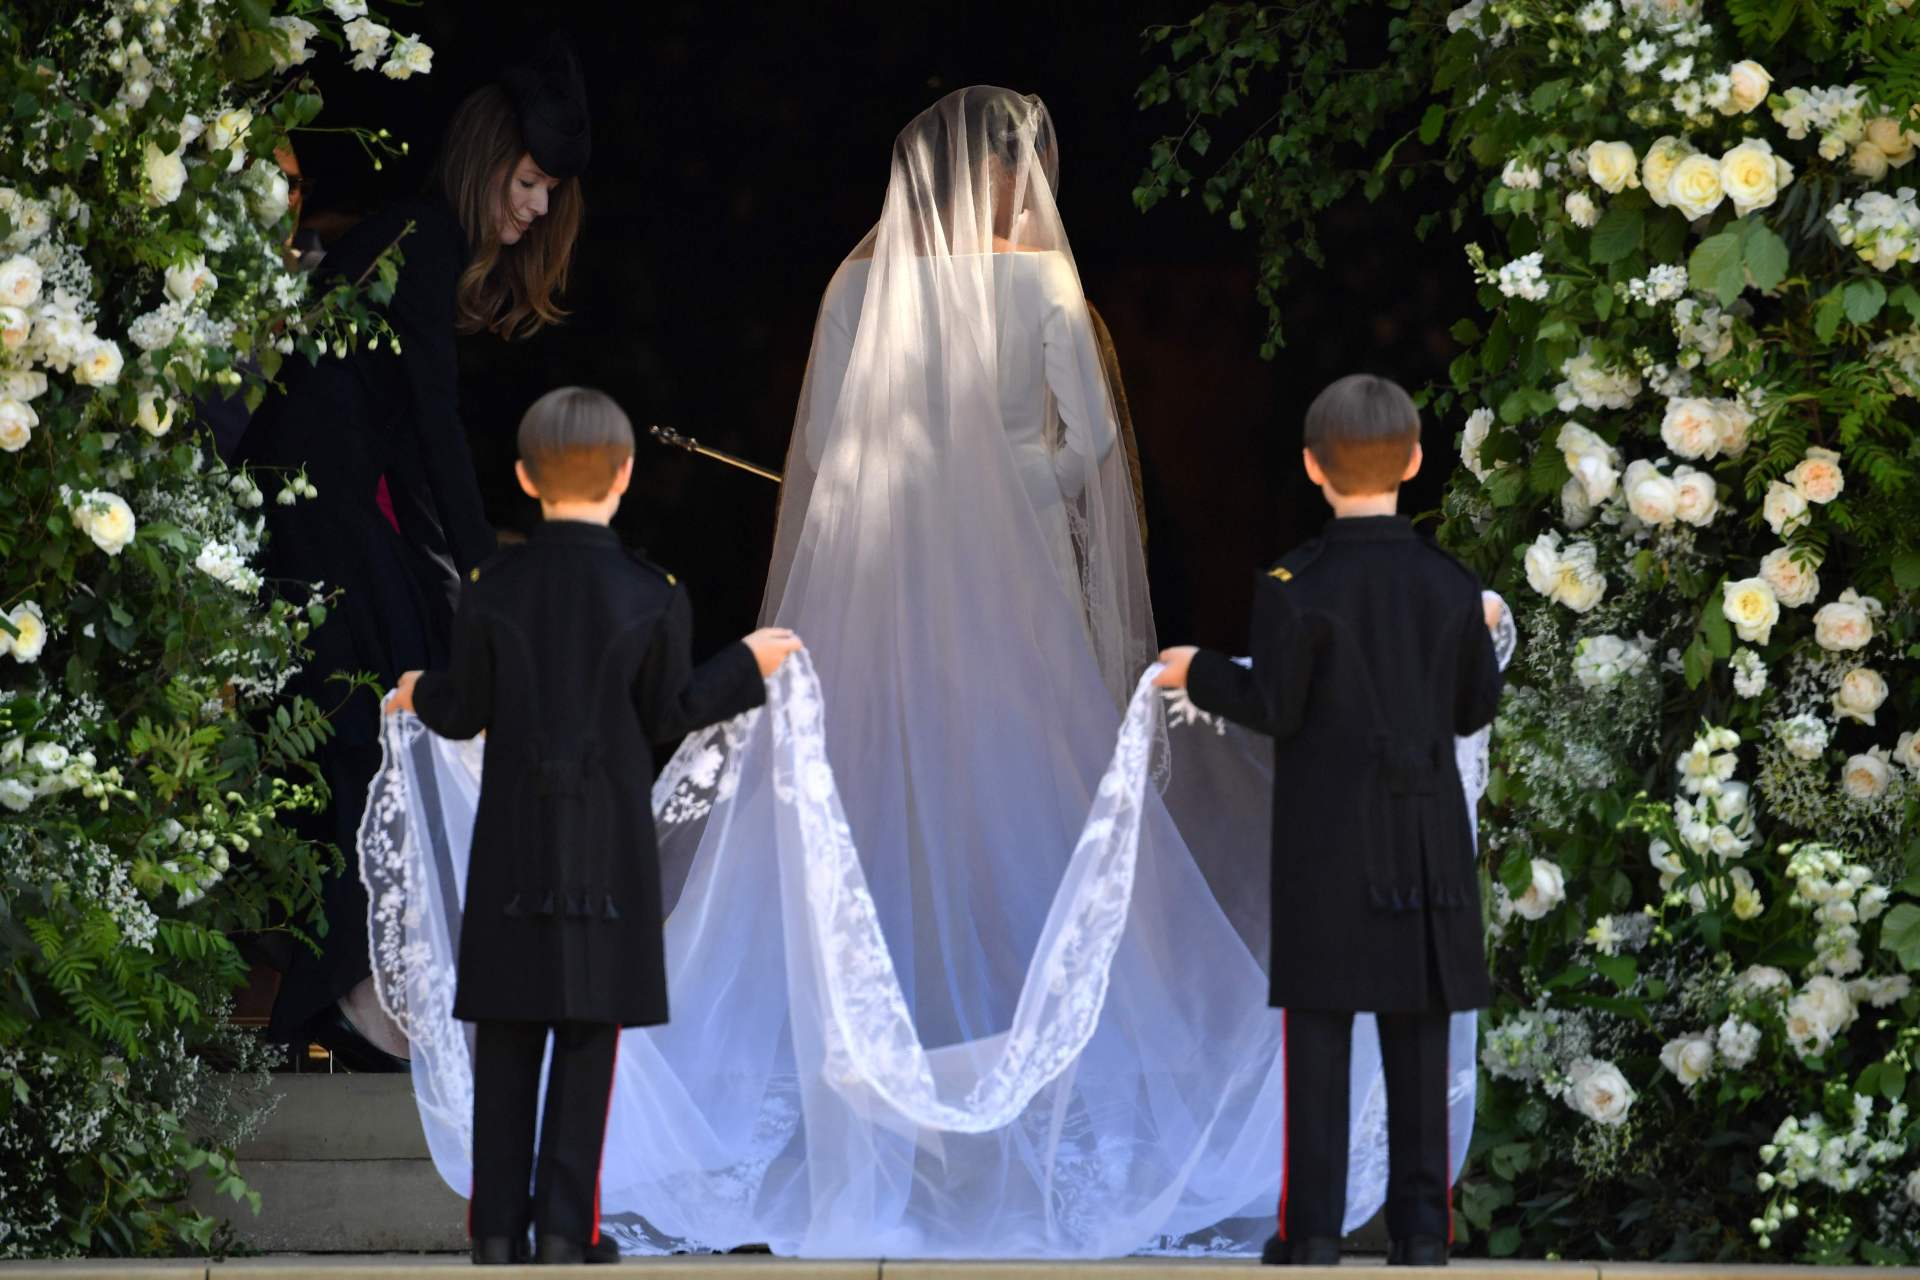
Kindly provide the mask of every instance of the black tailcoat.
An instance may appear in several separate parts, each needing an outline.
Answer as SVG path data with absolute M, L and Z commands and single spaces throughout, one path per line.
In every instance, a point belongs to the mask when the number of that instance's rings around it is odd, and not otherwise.
M 414 701 L 420 720 L 445 737 L 466 738 L 487 731 L 485 762 L 469 864 L 454 1015 L 465 1020 L 656 1024 L 668 1019 L 659 869 L 651 807 L 652 745 L 739 714 L 763 702 L 765 685 L 747 646 L 735 642 L 697 669 L 690 662 L 691 611 L 673 576 L 628 556 L 611 529 L 564 520 L 537 527 L 528 544 L 502 552 L 478 572 L 461 597 L 454 624 L 452 669 L 426 673 L 415 686 Z
M 1271 1003 L 1292 1009 L 1397 1012 L 1476 1008 L 1490 1003 L 1472 832 L 1455 761 L 1454 739 L 1491 721 L 1502 678 L 1484 619 L 1479 584 L 1470 571 L 1416 533 L 1408 519 L 1394 516 L 1338 519 L 1257 581 L 1251 637 L 1252 670 L 1205 650 L 1192 663 L 1188 687 L 1194 703 L 1274 737 Z

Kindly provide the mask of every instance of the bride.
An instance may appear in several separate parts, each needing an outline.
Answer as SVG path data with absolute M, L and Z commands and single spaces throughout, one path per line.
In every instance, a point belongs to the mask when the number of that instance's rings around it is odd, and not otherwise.
M 1253 1251 L 1272 1228 L 1285 1100 L 1281 1021 L 1267 1006 L 1263 939 L 1232 924 L 1265 895 L 1265 785 L 1223 789 L 1214 761 L 1258 765 L 1243 743 L 1189 717 L 1166 729 L 1151 695 L 1131 690 L 1156 651 L 1131 484 L 1087 307 L 1057 204 L 1059 145 L 1038 98 L 978 86 L 947 95 L 900 132 L 880 220 L 834 274 L 822 301 L 794 430 L 763 617 L 806 636 L 819 684 L 779 683 L 769 710 L 688 741 L 655 787 L 666 888 L 671 1023 L 623 1034 L 601 1182 L 608 1230 L 631 1253 L 769 1242 L 777 1252 L 817 1256 L 1109 1256 L 1143 1252 Z M 417 727 L 388 750 L 438 809 L 403 839 L 370 823 L 363 840 L 382 988 L 415 1037 L 415 1087 L 437 1163 L 455 1189 L 467 1186 L 465 1039 L 439 1007 L 427 953 L 453 913 L 472 781 L 444 744 L 423 756 Z M 1385 1187 L 1377 1056 L 1362 1020 L 1354 1060 L 1350 1227 L 1372 1215 Z M 1457 1047 L 1456 1132 L 1471 1108 L 1471 1018 Z M 368 807 L 389 819 L 408 803 L 403 781 L 388 803 Z M 436 863 L 401 869 L 400 845 Z

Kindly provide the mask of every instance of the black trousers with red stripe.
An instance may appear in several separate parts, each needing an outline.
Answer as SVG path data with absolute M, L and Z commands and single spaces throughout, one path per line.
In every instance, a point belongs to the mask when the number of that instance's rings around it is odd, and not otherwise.
M 1341 1237 L 1348 1173 L 1352 1012 L 1287 1010 L 1285 1016 L 1286 1134 L 1279 1221 L 1281 1240 Z M 1449 1013 L 1377 1014 L 1386 1089 L 1389 1165 L 1386 1211 L 1389 1234 L 1398 1241 L 1420 1236 L 1451 1240 L 1451 1167 L 1447 1121 Z
M 580 1023 L 547 1024 L 485 1021 L 475 1024 L 473 1184 L 468 1230 L 473 1237 L 523 1237 L 531 1224 L 540 1237 L 598 1243 L 598 1181 L 619 1033 L 616 1025 Z M 543 1107 L 538 1082 L 550 1032 L 554 1041 Z M 540 1127 L 537 1169 L 534 1148 L 537 1119 Z

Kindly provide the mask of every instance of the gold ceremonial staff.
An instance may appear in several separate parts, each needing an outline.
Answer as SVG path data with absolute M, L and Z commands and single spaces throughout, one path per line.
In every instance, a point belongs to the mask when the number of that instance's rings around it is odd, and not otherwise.
M 767 469 L 725 452 L 707 447 L 669 427 L 654 424 L 649 429 L 650 435 L 661 443 L 713 459 L 769 480 L 777 484 L 782 483 L 783 477 L 778 473 Z

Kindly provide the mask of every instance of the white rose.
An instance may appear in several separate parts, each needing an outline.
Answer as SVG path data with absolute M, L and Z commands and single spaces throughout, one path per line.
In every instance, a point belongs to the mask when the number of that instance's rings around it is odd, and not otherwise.
M 1630 144 L 1623 142 L 1603 142 L 1591 143 L 1586 153 L 1589 175 L 1595 183 L 1610 194 L 1617 194 L 1628 188 L 1640 186 L 1637 170 L 1638 164 L 1636 155 Z
M 1890 167 L 1886 154 L 1870 142 L 1862 141 L 1853 148 L 1850 157 L 1850 169 L 1856 175 L 1870 182 L 1877 181 L 1886 175 Z
M 1776 535 L 1785 537 L 1809 522 L 1811 518 L 1806 499 L 1794 488 L 1785 482 L 1776 480 L 1771 483 L 1763 502 L 1763 514 L 1769 526 Z
M 1690 459 L 1710 458 L 1720 451 L 1724 428 L 1719 407 L 1714 401 L 1695 398 L 1669 399 L 1661 427 L 1661 437 L 1668 449 L 1678 456 Z
M 1843 593 L 1842 599 L 1823 606 L 1814 616 L 1816 642 L 1824 649 L 1834 652 L 1857 650 L 1864 647 L 1871 641 L 1874 630 L 1871 614 L 1858 599 L 1849 602 Z
M 144 391 L 139 395 L 136 414 L 136 424 L 150 435 L 156 437 L 165 435 L 170 428 L 176 409 L 172 401 L 153 391 Z
M 1912 161 L 1915 149 L 1914 138 L 1898 121 L 1888 117 L 1880 117 L 1867 122 L 1865 134 L 1866 140 L 1882 152 L 1891 167 L 1900 168 Z
M 1759 575 L 1771 588 L 1782 606 L 1797 608 L 1812 603 L 1818 596 L 1820 585 L 1816 570 L 1818 562 L 1807 552 L 1804 565 L 1791 547 L 1781 547 L 1771 552 L 1760 561 Z
M 179 152 L 163 153 L 153 143 L 147 143 L 144 150 L 143 171 L 147 188 L 147 204 L 157 207 L 170 204 L 178 198 L 187 180 L 187 169 Z
M 1719 176 L 1722 189 L 1734 203 L 1737 215 L 1743 216 L 1755 210 L 1771 206 L 1778 197 L 1780 175 L 1770 145 L 1763 140 L 1746 141 L 1726 152 L 1720 161 Z
M 1920 732 L 1909 730 L 1901 734 L 1891 756 L 1892 762 L 1900 764 L 1910 772 L 1916 779 L 1920 781 Z
M 1660 1062 L 1685 1087 L 1690 1088 L 1710 1074 L 1714 1061 L 1714 1048 L 1707 1032 L 1701 1032 L 1669 1041 L 1660 1054 Z
M 1526 552 L 1523 563 L 1529 585 L 1541 595 L 1551 596 L 1559 574 L 1560 559 L 1558 534 L 1546 532 L 1539 535 Z
M 1592 544 L 1581 542 L 1567 547 L 1559 556 L 1551 598 L 1577 613 L 1588 613 L 1602 601 L 1607 585 L 1607 578 L 1598 570 L 1596 553 Z
M 1869 725 L 1876 724 L 1875 712 L 1886 700 L 1889 691 L 1887 683 L 1881 674 L 1871 668 L 1859 667 L 1847 672 L 1834 696 L 1834 707 L 1837 715 Z
M 1763 577 L 1726 582 L 1723 593 L 1723 613 L 1741 639 L 1753 643 L 1766 643 L 1779 616 L 1779 602 L 1772 588 Z
M 1644 188 L 1657 205 L 1664 207 L 1670 205 L 1669 186 L 1673 171 L 1682 160 L 1694 152 L 1680 139 L 1670 135 L 1656 139 L 1648 151 L 1642 166 L 1641 175 Z
M 1745 452 L 1753 416 L 1746 405 L 1737 399 L 1713 401 L 1721 425 L 1720 444 L 1721 451 L 1736 458 Z M 1725 338 L 1727 353 L 1731 350 L 1731 335 Z
M 1822 975 L 1808 979 L 1797 999 L 1804 1002 L 1803 1008 L 1818 1018 L 1831 1034 L 1837 1034 L 1851 1026 L 1857 1016 L 1856 1006 L 1844 984 L 1829 976 Z
M 1842 787 L 1850 798 L 1862 802 L 1876 801 L 1885 795 L 1891 783 L 1891 773 L 1887 759 L 1883 755 L 1884 747 L 1871 752 L 1857 754 L 1849 758 L 1843 767 L 1841 775 Z
M 26 344 L 32 333 L 32 320 L 23 308 L 11 306 L 0 306 L 0 346 L 9 351 L 16 351 Z
M 1616 1126 L 1624 1122 L 1635 1100 L 1634 1092 L 1619 1069 L 1609 1061 L 1581 1060 L 1572 1067 L 1573 1088 L 1569 1096 L 1569 1105 L 1591 1120 L 1607 1126 Z
M 1729 69 L 1730 89 L 1727 104 L 1721 108 L 1723 114 L 1731 115 L 1752 112 L 1766 101 L 1772 78 L 1762 64 L 1749 59 L 1736 63 Z
M 16 255 L 0 263 L 0 305 L 25 308 L 39 300 L 43 279 L 41 267 L 33 258 L 22 255 Z
M 276 164 L 263 160 L 255 162 L 252 172 L 252 208 L 259 221 L 268 225 L 275 223 L 289 211 L 290 187 L 286 176 Z
M 1624 480 L 1624 486 L 1627 505 L 1634 516 L 1647 525 L 1662 527 L 1671 524 L 1676 517 L 1679 498 L 1677 486 L 1648 460 L 1638 459 L 1628 466 Z
M 1717 1033 L 1717 1048 L 1720 1055 L 1731 1068 L 1738 1069 L 1747 1066 L 1756 1055 L 1762 1039 L 1761 1029 L 1751 1023 L 1730 1015 L 1720 1026 Z
M 74 367 L 74 379 L 83 385 L 94 386 L 110 386 L 116 383 L 124 365 L 124 359 L 117 345 L 110 340 L 99 340 L 84 349 Z
M 1694 154 L 1684 158 L 1674 167 L 1667 184 L 1668 202 L 1691 221 L 1708 216 L 1719 207 L 1725 197 L 1719 162 L 1706 155 Z
M 1811 503 L 1823 504 L 1833 501 L 1844 489 L 1844 476 L 1838 464 L 1840 456 L 1836 451 L 1814 447 L 1808 449 L 1804 459 L 1786 474 L 1785 480 L 1804 498 Z
M 37 414 L 30 405 L 11 398 L 0 398 L 0 451 L 11 453 L 18 452 L 29 443 L 33 430 L 38 424 Z
M 1531 881 L 1525 893 L 1513 901 L 1514 912 L 1530 921 L 1537 921 L 1543 918 L 1565 899 L 1565 884 L 1563 871 L 1551 861 L 1535 858 L 1531 864 Z
M 1600 216 L 1599 211 L 1592 198 L 1583 191 L 1576 191 L 1568 195 L 1564 201 L 1564 209 L 1570 221 L 1580 228 L 1590 228 L 1596 225 Z
M 1737 995 L 1749 998 L 1783 994 L 1791 990 L 1790 978 L 1781 970 L 1772 966 L 1754 965 L 1745 970 L 1734 982 L 1734 990 Z
M 26 402 L 30 401 L 45 393 L 48 385 L 45 373 L 35 370 L 25 371 L 12 371 L 0 375 L 0 395 Z
M 218 278 L 205 261 L 204 256 L 168 268 L 165 274 L 165 290 L 169 297 L 182 304 L 188 303 L 202 294 L 210 294 L 218 288 Z
M 237 108 L 218 114 L 208 126 L 202 138 L 208 151 L 226 151 L 242 146 L 251 128 L 253 121 L 252 113 L 244 108 Z
M 1461 447 L 1462 462 L 1475 477 L 1484 482 L 1493 470 L 1480 455 L 1496 415 L 1489 409 L 1481 407 L 1470 414 L 1464 428 Z
M 1559 493 L 1563 522 L 1568 529 L 1578 531 L 1591 523 L 1596 513 L 1594 505 L 1580 479 L 1576 477 L 1567 480 Z
M 5 652 L 10 652 L 17 663 L 26 664 L 35 662 L 44 650 L 47 634 L 43 613 L 39 605 L 31 601 L 25 601 L 13 608 L 7 617 L 15 631 Z
M 1563 425 L 1556 439 L 1556 444 L 1572 477 L 1579 482 L 1590 504 L 1602 504 L 1613 496 L 1619 480 L 1619 453 L 1601 437 L 1579 423 L 1570 421 Z
M 137 527 L 135 518 L 128 504 L 116 494 L 103 491 L 91 491 L 81 497 L 74 510 L 74 522 L 108 555 L 116 555 L 133 541 Z
M 1679 519 L 1694 527 L 1704 527 L 1712 523 L 1718 509 L 1717 484 L 1710 474 L 1682 465 L 1675 468 L 1672 479 L 1676 492 L 1676 514 Z

